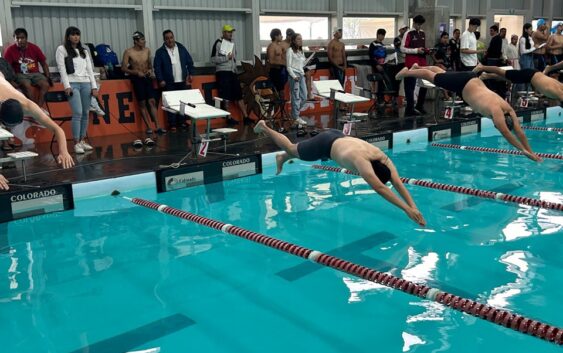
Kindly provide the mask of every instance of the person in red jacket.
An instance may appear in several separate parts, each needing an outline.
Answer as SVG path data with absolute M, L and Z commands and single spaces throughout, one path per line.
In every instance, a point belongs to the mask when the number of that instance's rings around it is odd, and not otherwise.
M 16 74 L 16 79 L 15 81 L 26 97 L 31 99 L 41 107 L 44 105 L 44 95 L 52 84 L 50 77 L 49 66 L 47 65 L 46 58 L 41 49 L 36 45 L 28 41 L 28 32 L 23 28 L 17 28 L 14 32 L 14 37 L 15 43 L 7 47 L 4 53 L 4 57 L 8 63 L 12 66 Z M 38 97 L 34 97 L 32 86 L 39 87 Z M 43 70 L 43 74 L 39 70 L 39 65 Z
M 426 52 L 425 33 L 420 29 L 425 22 L 425 18 L 421 15 L 418 15 L 413 18 L 413 29 L 409 30 L 403 37 L 400 48 L 401 52 L 405 54 L 405 67 L 410 68 L 416 63 L 420 66 L 426 66 Z M 423 109 L 427 89 L 420 87 L 416 106 L 416 109 L 414 102 L 414 92 L 416 84 L 416 79 L 409 77 L 404 79 L 404 86 L 406 102 L 405 116 L 411 116 L 422 115 L 428 113 Z

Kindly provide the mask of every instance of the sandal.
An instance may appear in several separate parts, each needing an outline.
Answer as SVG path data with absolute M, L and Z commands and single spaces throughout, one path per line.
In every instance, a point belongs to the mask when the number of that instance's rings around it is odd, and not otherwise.
M 146 130 L 146 134 L 150 135 L 153 134 L 153 130 L 149 128 L 149 129 Z
M 138 139 L 133 142 L 133 146 L 136 148 L 142 148 L 143 146 L 143 142 L 139 139 Z
M 155 141 L 153 140 L 149 137 L 148 137 L 144 140 L 144 144 L 147 146 L 151 147 L 155 145 Z

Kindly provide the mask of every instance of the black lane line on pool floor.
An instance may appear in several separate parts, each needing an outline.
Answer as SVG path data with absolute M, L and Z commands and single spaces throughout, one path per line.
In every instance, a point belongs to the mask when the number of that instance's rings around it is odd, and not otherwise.
M 363 252 L 385 243 L 396 238 L 396 236 L 387 232 L 379 232 L 324 253 L 334 256 L 351 260 L 364 266 L 376 269 L 382 272 L 388 272 L 401 267 L 399 265 L 369 257 L 362 254 Z M 275 273 L 279 276 L 290 282 L 298 280 L 315 272 L 326 268 L 310 261 L 305 261 L 297 265 Z M 431 280 L 424 283 L 429 286 L 439 287 L 444 291 L 468 298 L 474 298 L 473 294 L 464 290 L 438 281 Z
M 195 321 L 184 315 L 180 314 L 176 314 L 157 320 L 145 325 L 104 340 L 81 348 L 70 353 L 96 353 L 119 352 L 127 352 L 149 342 L 170 334 L 195 324 Z
M 494 200 L 480 198 L 469 195 L 463 195 L 465 196 L 464 200 L 458 201 L 441 207 L 441 209 L 457 212 L 462 211 L 467 208 L 475 206 L 483 202 L 489 202 Z M 514 183 L 508 183 L 488 190 L 501 193 L 508 194 L 524 186 L 524 185 L 518 183 L 512 182 Z

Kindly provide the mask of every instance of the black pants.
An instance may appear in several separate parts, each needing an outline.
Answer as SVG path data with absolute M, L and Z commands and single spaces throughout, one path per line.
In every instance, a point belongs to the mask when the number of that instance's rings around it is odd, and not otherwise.
M 405 77 L 404 80 L 404 87 L 406 102 L 406 112 L 412 112 L 415 106 L 414 101 L 414 92 L 416 85 L 417 79 L 412 77 Z M 423 108 L 427 91 L 427 88 L 420 87 L 416 107 Z

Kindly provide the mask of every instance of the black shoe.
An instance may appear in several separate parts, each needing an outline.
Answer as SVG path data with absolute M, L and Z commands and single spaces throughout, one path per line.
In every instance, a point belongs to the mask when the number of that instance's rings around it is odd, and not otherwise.
M 416 106 L 415 111 L 421 112 L 420 113 L 423 115 L 427 115 L 428 113 L 427 111 L 422 108 L 417 107 Z
M 405 110 L 405 117 L 410 116 L 419 116 L 420 114 L 421 113 L 414 109 L 410 110 Z
M 247 117 L 243 119 L 244 126 L 245 125 L 251 125 L 251 126 L 255 124 L 255 121 Z
M 227 120 L 226 121 L 227 125 L 238 125 L 238 121 L 230 117 L 229 117 L 225 119 Z

